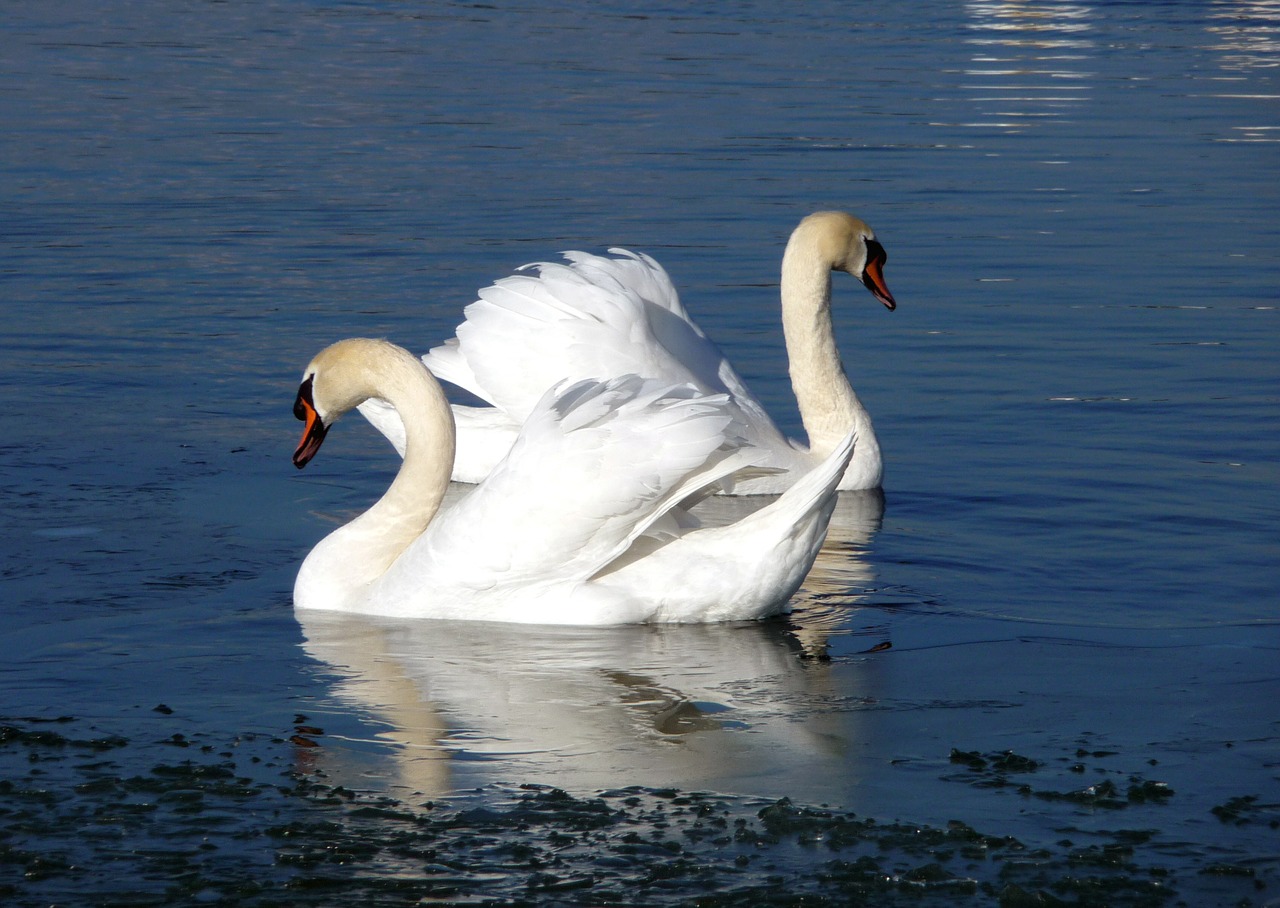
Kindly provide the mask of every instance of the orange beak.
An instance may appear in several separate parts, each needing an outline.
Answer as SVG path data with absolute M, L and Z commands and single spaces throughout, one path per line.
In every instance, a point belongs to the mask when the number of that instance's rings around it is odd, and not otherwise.
M 328 431 L 313 404 L 312 377 L 308 377 L 301 385 L 294 406 L 294 415 L 305 423 L 303 436 L 292 458 L 294 465 L 299 469 L 305 467 L 319 450 Z
M 861 279 L 865 286 L 891 311 L 896 308 L 896 302 L 888 288 L 883 275 L 883 268 L 887 260 L 887 254 L 879 242 L 870 239 L 867 243 L 868 258 Z

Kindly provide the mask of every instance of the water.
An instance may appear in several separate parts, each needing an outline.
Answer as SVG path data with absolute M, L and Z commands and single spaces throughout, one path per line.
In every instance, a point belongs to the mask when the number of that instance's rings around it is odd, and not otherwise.
M 0 257 L 4 505 L 0 768 L 0 894 L 15 904 L 474 900 L 669 903 L 717 894 L 728 905 L 798 896 L 984 904 L 1038 892 L 1082 904 L 1275 904 L 1280 897 L 1277 568 L 1280 209 L 1280 9 L 1273 3 L 859 5 L 749 3 L 704 11 L 600 3 L 521 6 L 276 3 L 172 7 L 142 1 L 112 11 L 77 3 L 10 8 L 0 39 Z M 756 626 L 595 631 L 347 622 L 295 617 L 288 599 L 297 564 L 322 533 L 378 496 L 396 463 L 369 429 L 345 422 L 305 474 L 287 463 L 299 429 L 289 412 L 299 370 L 320 347 L 345 335 L 385 335 L 419 351 L 448 335 L 477 286 L 562 249 L 624 245 L 653 253 L 670 269 L 689 307 L 787 428 L 799 432 L 777 323 L 776 268 L 790 227 L 817 207 L 850 208 L 877 228 L 899 310 L 888 314 L 851 281 L 837 282 L 837 328 L 851 378 L 873 414 L 887 462 L 885 498 L 850 496 L 793 619 Z M 855 841 L 849 815 L 877 820 L 877 834 Z

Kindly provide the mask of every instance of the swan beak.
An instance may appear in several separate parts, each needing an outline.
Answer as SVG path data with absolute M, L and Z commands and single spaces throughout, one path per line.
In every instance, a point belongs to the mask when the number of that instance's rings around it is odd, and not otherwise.
M 861 277 L 863 283 L 871 293 L 875 296 L 891 311 L 896 308 L 896 302 L 888 288 L 883 275 L 883 267 L 887 260 L 887 254 L 879 242 L 875 240 L 868 240 L 867 245 L 867 261 Z
M 306 466 L 319 450 L 327 432 L 327 428 L 316 410 L 313 399 L 312 383 L 313 377 L 309 376 L 301 385 L 294 406 L 294 415 L 305 423 L 303 436 L 292 458 L 295 467 L 301 469 Z

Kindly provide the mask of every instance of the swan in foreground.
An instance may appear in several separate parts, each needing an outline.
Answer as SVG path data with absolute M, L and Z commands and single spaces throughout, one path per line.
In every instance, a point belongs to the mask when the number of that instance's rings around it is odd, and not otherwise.
M 824 460 L 851 430 L 857 439 L 854 456 L 840 483 L 840 491 L 880 488 L 883 473 L 881 455 L 870 417 L 847 378 L 835 341 L 831 312 L 831 271 L 844 271 L 856 277 L 891 311 L 896 304 L 882 274 L 887 255 L 867 224 L 846 213 L 826 211 L 809 215 L 794 229 L 784 253 L 781 275 L 781 312 L 792 385 L 809 444 L 786 438 L 720 351 L 687 314 L 666 271 L 651 257 L 614 248 L 609 257 L 567 251 L 567 264 L 537 263 L 480 291 L 453 338 L 422 357 L 436 377 L 470 391 L 491 407 L 454 407 L 459 430 L 454 480 L 480 482 L 505 454 L 544 390 L 562 380 L 605 379 L 630 372 L 666 383 L 689 383 L 705 394 L 726 394 L 748 441 L 765 454 L 759 465 L 769 469 L 720 490 L 734 494 L 779 494 Z M 360 410 L 403 453 L 403 430 L 391 409 L 373 401 Z
M 629 376 L 552 388 L 534 405 L 512 448 L 483 481 L 449 508 L 441 509 L 454 460 L 455 424 L 443 389 L 419 359 L 387 341 L 350 338 L 324 350 L 306 367 L 293 412 L 306 426 L 292 461 L 301 469 L 315 456 L 334 421 L 367 399 L 383 400 L 398 413 L 406 433 L 404 460 L 391 486 L 374 506 L 315 545 L 299 571 L 293 595 L 296 607 L 409 617 L 600 625 L 642 622 L 691 622 L 754 619 L 784 611 L 820 550 L 835 501 L 835 487 L 853 452 L 852 432 L 827 458 L 775 502 L 725 527 L 703 528 L 681 507 L 733 473 L 750 469 L 759 453 L 743 440 L 728 397 Z

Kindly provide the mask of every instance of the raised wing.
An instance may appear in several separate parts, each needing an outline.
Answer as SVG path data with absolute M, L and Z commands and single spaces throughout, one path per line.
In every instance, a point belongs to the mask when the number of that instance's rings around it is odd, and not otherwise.
M 668 383 L 689 383 L 705 394 L 728 393 L 753 434 L 777 430 L 722 354 L 688 316 L 666 271 L 653 258 L 614 248 L 609 257 L 577 252 L 564 253 L 569 264 L 538 263 L 479 292 L 480 299 L 468 306 L 455 338 L 432 350 L 422 359 L 438 377 L 471 391 L 521 422 L 526 417 L 545 389 L 563 380 L 604 379 L 630 373 Z

